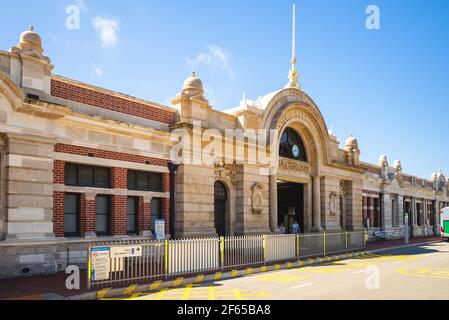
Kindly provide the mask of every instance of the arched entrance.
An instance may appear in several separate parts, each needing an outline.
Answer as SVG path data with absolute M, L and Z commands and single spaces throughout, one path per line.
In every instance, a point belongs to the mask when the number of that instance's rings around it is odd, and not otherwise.
M 218 181 L 214 185 L 214 215 L 215 229 L 218 236 L 226 236 L 226 219 L 227 203 L 229 198 L 226 186 L 222 182 Z

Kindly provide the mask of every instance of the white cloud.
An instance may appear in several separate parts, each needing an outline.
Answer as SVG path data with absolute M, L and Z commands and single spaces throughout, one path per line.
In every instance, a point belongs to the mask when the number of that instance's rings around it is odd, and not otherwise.
M 101 66 L 93 66 L 92 69 L 94 73 L 98 76 L 102 76 L 103 74 L 103 70 Z
M 118 34 L 119 30 L 119 24 L 118 20 L 114 19 L 109 19 L 101 17 L 97 17 L 93 19 L 93 25 L 95 30 L 98 34 L 100 38 L 101 42 L 101 46 L 104 48 L 108 48 L 113 47 L 117 45 L 119 41 Z
M 208 45 L 205 52 L 199 53 L 195 59 L 188 59 L 187 64 L 192 68 L 196 68 L 201 65 L 205 65 L 213 70 L 219 69 L 226 73 L 231 77 L 234 78 L 235 75 L 233 70 L 232 65 L 233 58 L 231 53 L 227 51 L 216 45 Z

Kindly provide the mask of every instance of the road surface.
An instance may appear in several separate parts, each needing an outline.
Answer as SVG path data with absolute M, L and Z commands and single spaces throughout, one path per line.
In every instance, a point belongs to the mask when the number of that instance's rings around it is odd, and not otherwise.
M 119 299 L 152 300 L 300 300 L 318 299 L 331 300 L 337 299 L 350 300 L 379 299 L 383 300 L 398 299 L 403 300 L 410 299 L 449 300 L 449 243 L 442 242 L 423 246 L 392 250 L 379 254 L 374 254 L 362 257 L 320 265 L 266 273 L 240 278 L 187 286 L 176 289 L 166 289 L 151 293 L 141 293 Z

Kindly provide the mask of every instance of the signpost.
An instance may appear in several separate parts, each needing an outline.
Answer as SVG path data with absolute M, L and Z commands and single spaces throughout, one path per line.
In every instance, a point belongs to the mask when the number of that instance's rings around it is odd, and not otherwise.
M 97 248 L 93 248 L 92 251 L 91 264 L 92 262 L 91 271 L 91 277 L 92 281 L 97 281 L 108 280 L 110 276 L 110 248 L 106 247 L 99 247 Z
M 110 257 L 111 259 L 118 258 L 139 257 L 143 256 L 142 255 L 142 246 L 122 246 L 118 247 L 111 247 L 110 250 Z
M 155 232 L 156 240 L 165 240 L 165 220 L 161 219 L 157 219 L 156 221 L 155 219 Z

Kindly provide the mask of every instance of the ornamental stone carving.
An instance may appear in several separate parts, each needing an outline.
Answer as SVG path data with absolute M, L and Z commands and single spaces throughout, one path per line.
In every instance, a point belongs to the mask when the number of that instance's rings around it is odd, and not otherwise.
M 261 184 L 259 183 L 255 183 L 252 188 L 252 207 L 253 213 L 258 214 L 260 214 L 263 210 L 263 188 Z
M 222 162 L 217 162 L 219 163 L 215 163 L 214 174 L 215 181 L 221 178 L 229 179 L 234 186 L 235 184 L 235 173 L 236 171 L 235 164 L 226 164 Z
M 299 161 L 284 158 L 280 158 L 279 161 L 279 167 L 284 170 L 301 171 L 310 173 L 310 165 L 307 163 Z
M 338 209 L 338 196 L 336 192 L 331 192 L 330 195 L 329 203 L 330 213 L 331 216 L 336 216 Z

